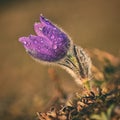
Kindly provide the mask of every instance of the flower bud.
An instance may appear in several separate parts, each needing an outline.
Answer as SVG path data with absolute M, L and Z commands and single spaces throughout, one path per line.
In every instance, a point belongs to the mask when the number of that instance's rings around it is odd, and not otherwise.
M 66 33 L 59 28 L 55 25 L 51 23 L 51 22 L 41 15 L 40 18 L 40 23 L 35 23 L 34 25 L 34 29 L 37 35 L 31 35 L 27 37 L 20 37 L 19 40 L 24 46 L 27 52 L 34 58 L 38 60 L 40 60 L 50 62 L 54 62 L 58 61 L 66 56 L 67 53 L 70 47 L 70 40 Z

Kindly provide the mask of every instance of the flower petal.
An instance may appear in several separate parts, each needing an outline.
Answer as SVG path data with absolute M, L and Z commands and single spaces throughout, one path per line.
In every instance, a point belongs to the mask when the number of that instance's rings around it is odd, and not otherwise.
M 42 15 L 40 17 L 40 22 L 44 25 L 49 25 L 54 27 L 54 26 L 51 21 L 47 19 Z
M 42 30 L 45 25 L 41 23 L 35 23 L 34 25 L 34 29 L 35 33 L 39 36 L 43 36 Z
M 24 46 L 26 50 L 28 50 L 30 45 L 31 45 L 31 41 L 30 41 L 29 37 L 20 37 L 19 39 L 19 43 L 20 41 Z

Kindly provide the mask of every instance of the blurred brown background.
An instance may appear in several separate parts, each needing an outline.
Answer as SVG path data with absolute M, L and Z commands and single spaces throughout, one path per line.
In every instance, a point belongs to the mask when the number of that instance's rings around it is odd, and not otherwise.
M 34 34 L 33 27 L 34 22 L 39 21 L 39 16 L 41 13 L 46 17 L 64 29 L 72 38 L 75 43 L 85 48 L 98 48 L 104 50 L 113 54 L 119 56 L 120 52 L 120 0 L 111 0 L 107 1 L 103 0 L 57 0 L 1 0 L 0 3 L 0 119 L 6 120 L 33 119 L 37 111 L 41 111 L 45 105 L 54 94 L 54 86 L 50 79 L 48 75 L 48 70 L 49 66 L 42 65 L 32 60 L 26 53 L 22 45 L 18 42 L 18 38 L 22 36 L 27 36 L 30 34 Z M 60 77 L 62 86 L 65 91 L 69 93 L 75 91 L 77 86 L 73 81 L 71 77 L 63 70 L 59 68 L 54 67 L 57 71 Z M 61 77 L 64 76 L 64 78 Z

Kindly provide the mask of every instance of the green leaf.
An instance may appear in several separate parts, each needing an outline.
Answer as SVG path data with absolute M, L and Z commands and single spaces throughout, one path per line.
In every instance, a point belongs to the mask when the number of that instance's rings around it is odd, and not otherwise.
M 114 104 L 112 104 L 107 111 L 108 120 L 110 120 L 112 111 L 114 107 Z
M 90 119 L 101 120 L 101 116 L 96 114 L 94 114 L 90 117 L 92 118 Z
M 101 114 L 101 120 L 108 120 L 107 116 L 103 111 Z

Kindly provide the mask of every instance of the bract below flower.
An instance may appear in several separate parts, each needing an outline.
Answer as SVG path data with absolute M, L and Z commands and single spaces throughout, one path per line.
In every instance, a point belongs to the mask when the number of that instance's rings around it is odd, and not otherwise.
M 34 29 L 37 35 L 31 35 L 27 37 L 20 37 L 19 40 L 24 46 L 26 50 L 32 57 L 37 59 L 40 60 L 51 62 L 54 62 L 59 60 L 65 57 L 69 49 L 70 45 L 70 40 L 66 33 L 65 33 L 60 29 L 57 27 L 44 17 L 42 16 L 40 16 L 40 23 L 35 23 L 34 25 Z

